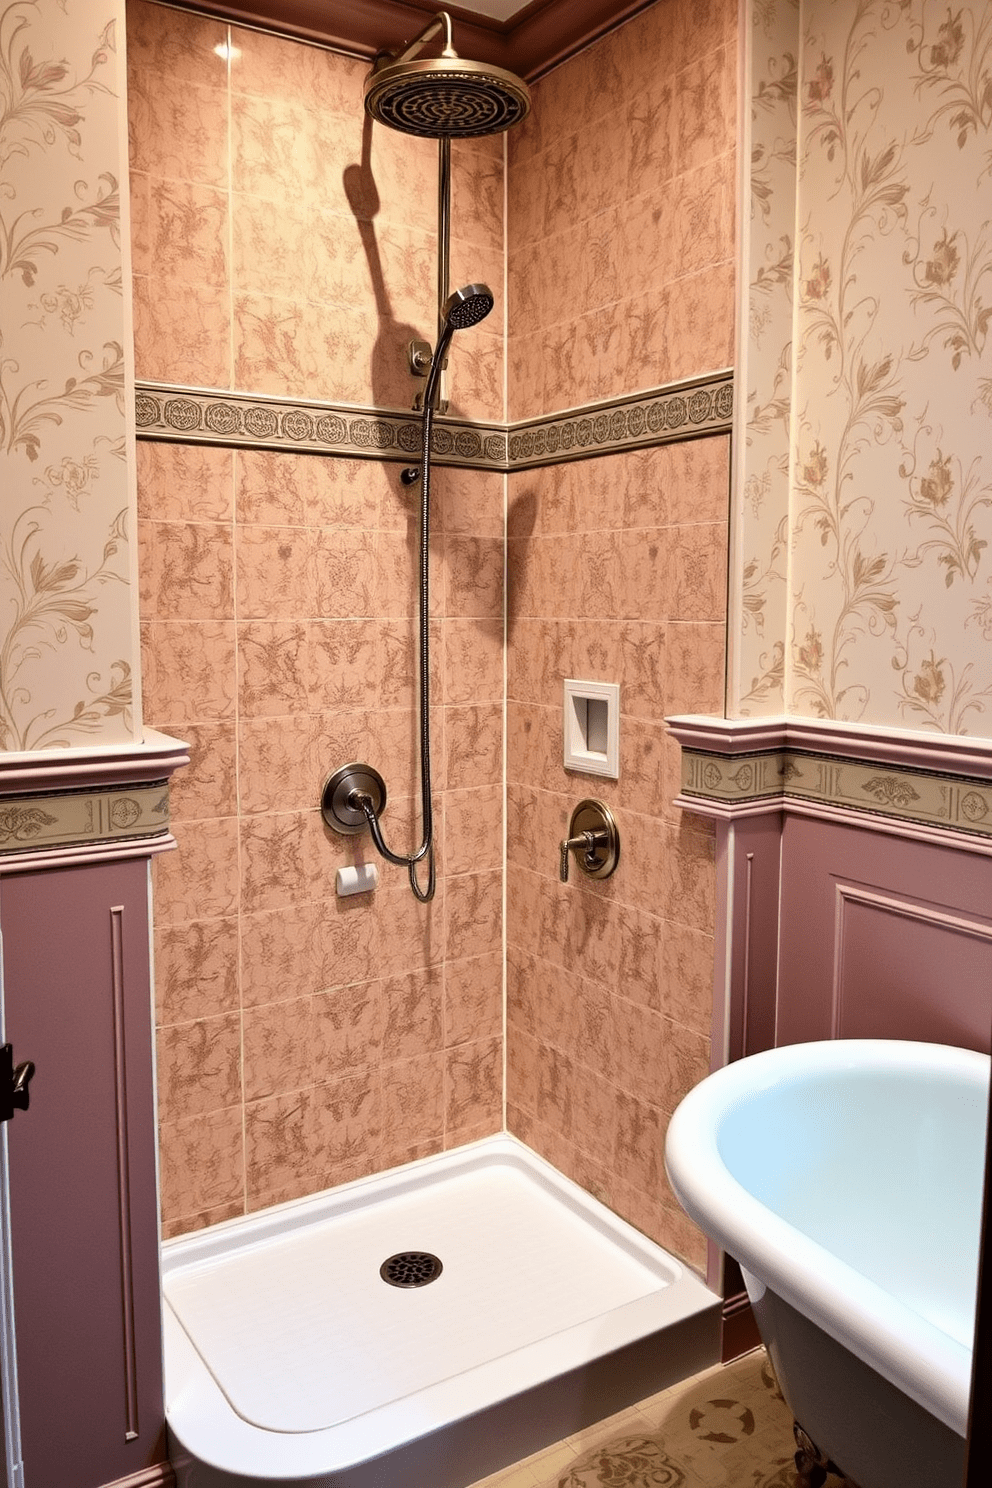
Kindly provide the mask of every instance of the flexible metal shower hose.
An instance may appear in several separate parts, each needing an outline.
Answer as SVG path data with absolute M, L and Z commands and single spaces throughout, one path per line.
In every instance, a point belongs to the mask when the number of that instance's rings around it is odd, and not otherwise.
M 426 389 L 422 424 L 423 442 L 421 478 L 419 613 L 420 764 L 421 772 L 423 839 L 421 845 L 414 853 L 407 855 L 393 853 L 385 843 L 375 810 L 369 797 L 364 794 L 357 800 L 366 817 L 376 850 L 389 862 L 408 868 L 411 890 L 420 902 L 427 903 L 434 897 L 436 885 L 431 789 L 429 691 L 430 672 L 429 605 L 429 525 L 430 461 L 433 415 L 433 387 L 431 378 Z M 428 877 L 426 888 L 421 888 L 417 878 L 416 865 L 427 857 Z

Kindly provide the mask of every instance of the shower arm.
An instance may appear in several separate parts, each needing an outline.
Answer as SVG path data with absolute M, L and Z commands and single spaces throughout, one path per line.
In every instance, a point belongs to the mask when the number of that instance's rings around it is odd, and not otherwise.
M 445 35 L 445 41 L 441 57 L 456 57 L 452 42 L 452 34 L 451 19 L 447 12 L 441 11 L 434 18 L 414 40 L 406 46 L 402 52 L 389 58 L 390 64 L 399 64 L 413 59 L 423 48 L 424 44 L 443 28 Z

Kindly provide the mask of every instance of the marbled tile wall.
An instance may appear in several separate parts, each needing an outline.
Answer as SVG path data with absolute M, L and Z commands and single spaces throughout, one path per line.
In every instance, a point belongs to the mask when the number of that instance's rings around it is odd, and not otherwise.
M 508 362 L 509 418 L 526 418 L 732 366 L 734 355 L 736 153 L 737 0 L 661 0 L 543 79 L 534 86 L 532 114 L 508 136 Z
M 709 1071 L 715 904 L 714 837 L 705 822 L 674 810 L 679 753 L 662 720 L 670 712 L 724 712 L 729 440 L 722 436 L 512 475 L 508 506 L 507 905 L 507 1119 L 510 1129 L 667 1248 L 703 1267 L 706 1246 L 667 1188 L 662 1160 L 666 1121 L 683 1094 Z M 733 363 L 737 0 L 663 0 L 536 85 L 534 115 L 509 142 L 509 349 L 511 417 L 534 415 L 711 371 Z M 620 683 L 620 780 L 565 771 L 562 762 L 562 683 L 566 676 Z M 597 884 L 573 868 L 568 886 L 558 882 L 558 845 L 577 801 L 600 796 L 616 811 L 622 859 L 614 877 Z
M 679 788 L 679 750 L 662 720 L 671 712 L 723 713 L 729 438 L 718 437 L 567 465 L 510 479 L 507 759 L 507 1120 L 510 1129 L 661 1244 L 702 1266 L 706 1247 L 666 1186 L 662 1156 L 667 1121 L 680 1098 L 709 1071 L 715 916 L 715 840 L 709 824 L 670 805 Z M 562 759 L 562 683 L 566 676 L 620 683 L 620 780 L 564 770 Z M 616 816 L 621 839 L 620 865 L 607 881 L 590 880 L 573 864 L 568 885 L 560 883 L 558 846 L 576 803 L 587 795 L 605 800 Z
M 439 471 L 433 553 L 435 799 L 440 847 L 439 893 L 429 909 L 415 903 L 402 870 L 382 864 L 378 893 L 344 901 L 334 895 L 335 868 L 372 850 L 325 830 L 317 808 L 323 775 L 357 757 L 381 768 L 390 792 L 386 837 L 402 851 L 413 845 L 414 792 L 420 788 L 414 746 L 416 499 L 400 484 L 396 464 L 173 444 L 139 444 L 142 648 L 146 722 L 191 742 L 193 762 L 173 789 L 178 852 L 156 862 L 155 923 L 163 1220 L 170 1235 L 481 1136 L 502 1126 L 502 893 L 503 477 Z M 404 343 L 414 334 L 434 339 L 436 154 L 431 144 L 363 126 L 363 63 L 139 1 L 127 8 L 138 379 L 409 408 L 414 385 L 405 370 Z M 502 141 L 454 151 L 452 277 L 503 283 Z M 451 355 L 451 403 L 464 414 L 502 419 L 502 306 L 489 323 L 461 336 Z

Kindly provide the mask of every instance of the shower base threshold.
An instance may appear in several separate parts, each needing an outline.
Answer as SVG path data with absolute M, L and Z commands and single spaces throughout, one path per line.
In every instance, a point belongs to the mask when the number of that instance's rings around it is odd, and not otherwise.
M 634 1230 L 514 1138 L 504 1134 L 167 1242 L 163 1247 L 166 1401 L 171 1456 L 181 1488 L 462 1488 L 717 1361 L 721 1301 L 686 1267 Z

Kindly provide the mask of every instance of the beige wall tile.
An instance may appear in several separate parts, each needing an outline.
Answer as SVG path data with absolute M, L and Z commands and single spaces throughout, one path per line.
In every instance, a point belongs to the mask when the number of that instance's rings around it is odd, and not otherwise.
M 139 442 L 136 449 L 139 518 L 159 522 L 230 522 L 233 516 L 232 505 L 234 452 L 221 448 L 167 443 Z

